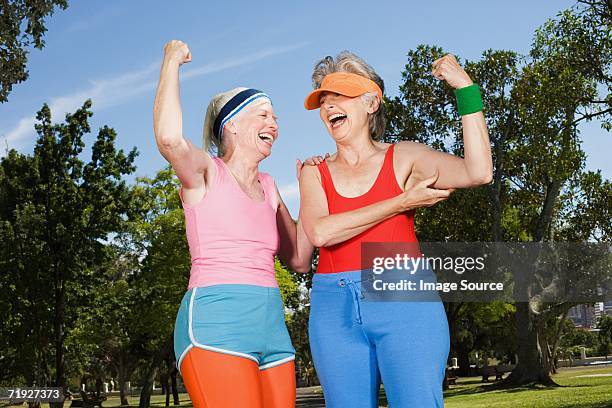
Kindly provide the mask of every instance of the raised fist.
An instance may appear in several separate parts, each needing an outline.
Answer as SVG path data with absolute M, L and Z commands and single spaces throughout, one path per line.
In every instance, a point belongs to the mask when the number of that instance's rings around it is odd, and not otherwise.
M 434 61 L 432 65 L 432 73 L 437 79 L 446 81 L 451 86 L 456 89 L 462 88 L 471 85 L 473 82 L 457 61 L 454 55 L 450 54 L 445 55 L 445 56 Z
M 191 53 L 187 45 L 183 42 L 179 40 L 170 40 L 164 47 L 164 58 L 170 60 L 177 62 L 180 65 L 191 61 Z

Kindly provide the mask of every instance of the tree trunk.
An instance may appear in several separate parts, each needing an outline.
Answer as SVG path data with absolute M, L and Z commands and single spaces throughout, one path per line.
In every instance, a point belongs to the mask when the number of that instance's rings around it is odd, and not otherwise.
M 505 382 L 512 385 L 539 384 L 550 386 L 557 386 L 550 376 L 551 370 L 550 352 L 544 334 L 540 332 L 540 327 L 537 316 L 531 311 L 529 303 L 523 302 L 516 302 L 516 316 L 518 359 L 518 364 Z M 559 180 L 554 180 L 548 184 L 544 201 L 534 233 L 534 241 L 543 242 L 549 232 L 552 222 L 554 206 L 557 201 L 563 182 Z M 521 279 L 515 283 L 515 293 L 519 295 L 516 299 L 524 299 L 529 292 L 529 286 L 533 283 L 526 279 Z
M 563 181 L 559 180 L 554 180 L 547 186 L 546 193 L 542 209 L 538 218 L 538 221 L 534 233 L 534 241 L 541 242 L 546 238 L 549 232 L 552 222 L 554 207 L 557 202 L 561 188 L 563 185 Z
M 177 385 L 177 381 L 178 371 L 177 369 L 174 365 L 173 368 L 170 374 L 171 382 L 171 387 L 173 398 L 173 405 L 178 406 L 180 405 L 179 395 Z
M 168 407 L 169 407 L 170 403 L 170 397 L 169 380 L 167 376 L 164 380 L 165 380 L 164 386 L 165 390 L 164 390 L 166 398 L 165 399 L 165 406 Z
M 149 408 L 150 406 L 151 395 L 152 393 L 153 382 L 157 374 L 159 367 L 163 361 L 162 352 L 158 352 L 154 357 L 152 362 L 144 378 L 140 398 L 139 404 L 139 408 Z
M 95 381 L 95 394 L 98 399 L 100 398 L 102 391 L 102 387 L 103 383 L 101 378 L 98 376 Z
M 493 183 L 489 186 L 489 191 L 492 213 L 492 236 L 493 242 L 499 242 L 503 241 L 502 221 L 502 207 L 500 198 L 501 196 L 502 185 L 505 168 L 505 153 L 504 149 L 507 138 L 514 129 L 514 116 L 511 114 L 507 119 L 505 129 L 507 130 L 501 134 L 498 138 L 492 138 L 495 164 L 495 169 L 493 177 Z
M 449 353 L 449 357 L 453 355 L 453 353 L 457 355 L 458 359 L 459 369 L 455 372 L 460 376 L 467 376 L 469 369 L 469 359 L 468 355 L 470 350 L 465 351 L 465 344 L 457 341 L 459 330 L 459 316 L 461 312 L 465 307 L 465 303 L 449 303 L 445 303 L 445 307 L 451 341 L 451 353 Z M 467 355 L 463 356 L 462 357 L 462 353 Z M 466 361 L 462 360 L 463 357 Z
M 65 367 L 64 344 L 64 329 L 65 290 L 63 268 L 56 262 L 55 273 L 55 317 L 54 321 L 55 341 L 55 350 L 56 362 L 55 367 L 56 371 L 55 380 L 55 386 L 65 389 Z M 62 402 L 53 402 L 49 403 L 51 408 L 62 408 L 64 404 L 63 400 Z
M 556 386 L 550 375 L 550 364 L 548 351 L 542 347 L 546 347 L 546 341 L 540 333 L 535 317 L 530 310 L 528 302 L 516 302 L 516 319 L 518 350 L 518 361 L 517 365 L 510 375 L 504 382 L 511 385 L 541 384 L 549 386 Z
M 117 370 L 119 387 L 120 401 L 121 406 L 128 406 L 129 404 L 128 397 L 127 382 L 129 378 L 129 374 L 125 362 L 121 356 L 119 363 L 117 365 Z
M 562 315 L 559 321 L 556 329 L 555 336 L 553 342 L 551 355 L 552 371 L 555 375 L 557 372 L 557 353 L 559 341 L 560 340 L 561 330 L 569 312 L 569 307 Z
M 163 369 L 160 375 L 161 395 L 165 395 L 165 406 L 168 407 L 169 405 L 170 396 L 169 381 L 169 374 L 167 369 Z
M 456 348 L 457 353 L 459 369 L 457 371 L 457 376 L 469 376 L 470 372 L 470 368 L 469 355 L 470 350 L 466 347 L 461 346 L 463 345 L 458 345 L 457 350 Z

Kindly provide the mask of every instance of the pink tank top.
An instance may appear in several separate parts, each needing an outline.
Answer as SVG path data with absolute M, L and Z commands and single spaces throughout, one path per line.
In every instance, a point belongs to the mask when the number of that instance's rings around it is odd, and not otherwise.
M 199 287 L 221 284 L 249 284 L 270 287 L 277 287 L 274 265 L 274 260 L 279 244 L 276 216 L 278 205 L 274 181 L 269 174 L 260 172 L 258 176 L 265 195 L 265 201 L 253 200 L 242 190 L 224 162 L 219 157 L 212 157 L 217 169 L 215 179 L 210 185 L 203 199 L 193 205 L 185 204 L 182 195 L 182 186 L 179 191 L 184 210 L 187 239 L 192 263 L 188 288 Z

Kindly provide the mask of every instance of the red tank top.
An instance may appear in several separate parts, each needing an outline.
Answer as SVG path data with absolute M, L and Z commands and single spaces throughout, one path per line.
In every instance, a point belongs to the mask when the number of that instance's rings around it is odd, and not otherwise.
M 361 242 L 407 242 L 416 243 L 417 239 L 414 229 L 414 209 L 394 216 L 374 226 L 349 240 L 327 247 L 320 247 L 317 273 L 329 273 L 361 270 Z M 368 192 L 360 196 L 351 198 L 342 196 L 336 191 L 326 161 L 317 166 L 321 175 L 322 183 L 327 198 L 329 214 L 335 214 L 354 210 L 398 195 L 403 192 L 402 188 L 398 185 L 393 164 L 393 151 L 395 145 L 391 145 L 386 152 L 382 167 L 373 185 Z

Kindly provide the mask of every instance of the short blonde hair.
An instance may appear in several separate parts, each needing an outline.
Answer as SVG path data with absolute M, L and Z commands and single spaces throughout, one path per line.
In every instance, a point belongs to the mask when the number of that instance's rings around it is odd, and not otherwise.
M 380 76 L 374 71 L 374 69 L 361 58 L 354 54 L 348 51 L 341 51 L 334 60 L 331 56 L 327 56 L 315 64 L 314 70 L 312 76 L 312 84 L 314 89 L 320 88 L 323 78 L 329 74 L 336 72 L 347 72 L 357 74 L 367 78 L 375 82 L 384 94 L 384 82 Z M 384 134 L 386 127 L 386 115 L 382 99 L 381 101 L 378 110 L 369 116 L 369 130 L 373 139 L 380 139 Z M 366 94 L 366 101 L 371 101 L 373 96 Z
M 203 131 L 203 149 L 214 155 L 216 150 L 217 156 L 222 157 L 224 153 L 222 139 L 224 138 L 215 136 L 213 129 L 215 121 L 221 110 L 227 103 L 230 100 L 239 93 L 247 89 L 246 87 L 239 87 L 228 91 L 220 93 L 212 97 L 209 103 L 205 116 Z M 223 133 L 224 129 L 219 130 Z

